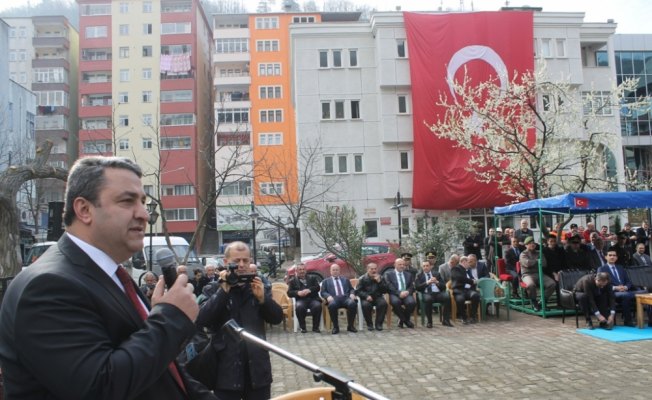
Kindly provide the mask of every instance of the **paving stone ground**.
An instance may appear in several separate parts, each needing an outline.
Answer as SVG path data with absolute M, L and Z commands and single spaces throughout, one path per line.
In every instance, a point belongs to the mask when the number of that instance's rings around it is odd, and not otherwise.
M 368 388 L 390 399 L 483 399 L 504 398 L 527 399 L 649 399 L 652 367 L 652 340 L 631 342 L 613 343 L 576 333 L 574 316 L 567 319 L 563 325 L 560 317 L 543 318 L 512 311 L 509 322 L 502 312 L 500 320 L 490 316 L 488 320 L 474 325 L 455 324 L 453 329 L 436 324 L 432 330 L 418 325 L 417 329 L 400 329 L 395 325 L 381 332 L 361 331 L 355 334 L 343 332 L 338 335 L 332 335 L 322 330 L 322 334 L 285 332 L 281 326 L 274 326 L 268 333 L 268 341 L 320 366 L 337 369 Z M 271 354 L 274 379 L 271 392 L 274 396 L 305 388 L 323 385 L 314 381 L 310 372 L 275 354 Z

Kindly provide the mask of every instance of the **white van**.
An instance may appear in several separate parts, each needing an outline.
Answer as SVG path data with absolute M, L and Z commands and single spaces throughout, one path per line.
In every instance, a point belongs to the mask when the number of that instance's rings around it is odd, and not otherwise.
M 144 249 L 134 254 L 125 266 L 129 271 L 133 279 L 137 282 L 139 286 L 142 284 L 142 277 L 148 270 L 150 251 L 150 236 L 144 237 Z M 157 251 L 163 248 L 169 248 L 165 236 L 155 236 L 151 238 L 151 253 L 154 258 L 152 265 L 152 270 L 157 276 L 161 274 L 161 269 L 155 259 Z M 171 249 L 175 254 L 181 261 L 189 250 L 189 243 L 182 237 L 174 236 L 170 236 Z M 190 252 L 187 263 L 189 274 L 195 268 L 202 267 L 200 260 L 196 255 L 194 251 L 190 249 Z

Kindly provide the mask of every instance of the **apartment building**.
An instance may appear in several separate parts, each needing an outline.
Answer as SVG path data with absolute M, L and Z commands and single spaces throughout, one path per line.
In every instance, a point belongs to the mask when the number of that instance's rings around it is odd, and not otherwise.
M 145 191 L 162 204 L 162 216 L 153 228 L 154 234 L 161 234 L 163 218 L 170 234 L 191 238 L 196 229 L 200 228 L 199 249 L 203 243 L 204 224 L 198 223 L 206 208 L 203 202 L 212 186 L 212 169 L 206 159 L 212 156 L 213 115 L 211 85 L 211 62 L 212 32 L 199 0 L 140 0 L 134 1 L 104 0 L 78 0 L 80 15 L 80 71 L 79 78 L 80 156 L 95 154 L 124 156 L 135 160 L 143 168 Z
M 414 165 L 413 101 L 412 89 L 421 82 L 412 82 L 410 74 L 410 45 L 407 38 L 403 14 L 396 12 L 374 13 L 368 22 L 305 24 L 292 25 L 290 30 L 293 102 L 295 108 L 298 151 L 319 140 L 322 147 L 322 159 L 319 166 L 324 186 L 337 181 L 337 188 L 324 203 L 335 206 L 344 204 L 356 208 L 360 225 L 365 227 L 367 239 L 377 241 L 394 241 L 416 229 L 424 219 L 453 214 L 463 216 L 488 227 L 492 222 L 492 208 L 455 210 L 416 209 L 412 204 Z M 545 59 L 550 76 L 568 77 L 571 85 L 581 90 L 610 90 L 616 73 L 613 64 L 596 63 L 596 55 L 603 50 L 612 60 L 614 52 L 613 36 L 616 28 L 614 23 L 585 23 L 583 13 L 552 13 L 533 11 L 534 62 Z M 619 143 L 614 143 L 611 152 L 621 177 L 623 161 Z M 317 248 L 302 228 L 302 253 L 316 252 Z M 603 117 L 616 128 L 620 124 L 616 112 Z M 401 212 L 397 213 L 397 191 L 401 194 Z M 434 59 L 432 63 L 443 63 L 447 61 Z
M 78 127 L 77 104 L 78 93 L 77 86 L 79 42 L 78 32 L 64 16 L 35 16 L 23 18 L 13 17 L 4 19 L 9 25 L 9 71 L 11 79 L 35 94 L 37 107 L 35 117 L 36 141 L 37 145 L 47 140 L 53 142 L 49 164 L 57 167 L 68 168 L 78 156 Z M 62 202 L 64 198 L 65 183 L 55 179 L 44 179 L 37 182 L 35 196 L 39 204 L 42 217 L 37 219 L 38 239 L 45 239 L 45 228 L 48 223 L 48 202 Z

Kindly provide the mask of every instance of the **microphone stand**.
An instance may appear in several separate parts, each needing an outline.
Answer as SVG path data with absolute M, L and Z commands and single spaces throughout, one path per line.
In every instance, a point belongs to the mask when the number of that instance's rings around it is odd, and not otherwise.
M 245 340 L 274 353 L 312 372 L 315 382 L 323 381 L 335 387 L 332 398 L 334 400 L 352 400 L 352 395 L 351 390 L 371 400 L 389 400 L 389 399 L 372 391 L 361 385 L 356 383 L 350 378 L 338 371 L 327 367 L 321 367 L 297 356 L 287 351 L 280 347 L 273 345 L 258 337 L 248 332 L 238 325 L 236 321 L 232 319 L 223 324 L 222 330 L 231 335 L 236 341 Z

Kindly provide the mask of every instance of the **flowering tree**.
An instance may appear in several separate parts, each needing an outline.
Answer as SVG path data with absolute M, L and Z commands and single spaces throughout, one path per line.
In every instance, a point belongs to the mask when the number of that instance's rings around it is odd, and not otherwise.
M 457 148 L 468 150 L 471 154 L 467 170 L 472 171 L 479 182 L 486 183 L 495 182 L 502 192 L 519 201 L 551 196 L 566 192 L 573 192 L 613 190 L 619 182 L 616 173 L 616 162 L 612 151 L 618 151 L 619 127 L 613 113 L 617 113 L 622 98 L 636 88 L 636 82 L 630 79 L 609 91 L 580 91 L 568 82 L 554 82 L 546 77 L 545 68 L 538 68 L 537 72 L 515 73 L 509 84 L 503 86 L 496 80 L 475 83 L 466 75 L 462 82 L 449 82 L 456 95 L 454 100 L 441 93 L 438 104 L 448 109 L 428 128 L 439 137 L 451 140 Z M 637 107 L 634 102 L 629 107 Z

